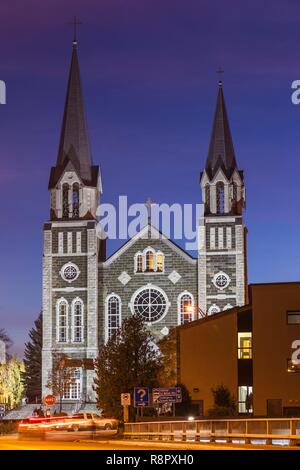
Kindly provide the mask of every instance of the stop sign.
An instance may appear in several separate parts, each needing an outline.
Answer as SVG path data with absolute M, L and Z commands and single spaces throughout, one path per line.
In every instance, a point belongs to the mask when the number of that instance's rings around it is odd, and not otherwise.
M 55 405 L 56 401 L 56 397 L 54 395 L 50 395 L 50 394 L 46 396 L 45 396 L 43 400 L 45 405 L 50 406 L 51 406 Z

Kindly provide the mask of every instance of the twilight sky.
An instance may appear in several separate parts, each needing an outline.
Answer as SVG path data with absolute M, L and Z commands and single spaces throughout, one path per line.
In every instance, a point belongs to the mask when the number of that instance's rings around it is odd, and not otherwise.
M 21 356 L 28 331 L 41 308 L 42 226 L 49 214 L 49 200 L 47 188 L 50 166 L 55 163 L 71 52 L 72 31 L 68 23 L 75 14 L 83 23 L 79 31 L 79 56 L 94 163 L 101 163 L 105 202 L 115 202 L 120 194 L 127 194 L 130 202 L 144 202 L 149 195 L 156 202 L 196 203 L 200 201 L 199 172 L 205 163 L 217 91 L 217 67 L 224 68 L 224 90 L 239 167 L 246 172 L 249 282 L 291 281 L 300 279 L 299 219 L 300 123 L 300 106 L 293 105 L 290 98 L 292 81 L 300 78 L 299 28 L 300 4 L 298 0 L 253 0 L 247 3 L 236 0 L 53 0 L 2 0 L 0 10 L 0 78 L 7 84 L 7 105 L 0 105 L 0 185 L 1 236 L 0 251 L 0 326 L 6 329 L 14 341 L 13 350 Z M 108 251 L 116 248 L 116 244 L 109 244 Z

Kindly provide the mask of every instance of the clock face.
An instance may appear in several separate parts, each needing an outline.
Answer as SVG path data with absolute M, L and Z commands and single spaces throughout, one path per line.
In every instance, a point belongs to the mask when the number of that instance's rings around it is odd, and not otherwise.
M 66 263 L 61 270 L 61 275 L 64 280 L 68 282 L 70 282 L 74 281 L 78 277 L 80 273 L 79 269 L 75 264 L 71 263 Z

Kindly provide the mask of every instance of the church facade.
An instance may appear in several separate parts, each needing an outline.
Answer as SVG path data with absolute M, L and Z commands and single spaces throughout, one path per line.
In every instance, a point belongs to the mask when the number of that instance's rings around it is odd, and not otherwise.
M 200 182 L 204 212 L 199 221 L 199 252 L 196 259 L 162 234 L 150 222 L 143 229 L 108 258 L 106 258 L 104 244 L 97 236 L 97 206 L 101 204 L 102 186 L 100 168 L 92 162 L 84 110 L 76 42 L 74 40 L 59 147 L 56 164 L 51 170 L 49 182 L 50 202 L 50 218 L 44 225 L 43 280 L 43 323 L 42 390 L 43 396 L 52 391 L 47 387 L 53 364 L 54 358 L 64 353 L 74 374 L 72 384 L 65 389 L 64 402 L 69 403 L 95 402 L 93 387 L 93 361 L 98 355 L 102 347 L 126 317 L 135 314 L 141 316 L 157 339 L 169 333 L 170 328 L 197 319 L 202 315 L 208 315 L 246 303 L 247 272 L 246 249 L 246 230 L 243 219 L 245 196 L 243 172 L 238 169 L 228 119 L 221 81 L 219 86 L 210 144 L 205 167 L 200 177 Z

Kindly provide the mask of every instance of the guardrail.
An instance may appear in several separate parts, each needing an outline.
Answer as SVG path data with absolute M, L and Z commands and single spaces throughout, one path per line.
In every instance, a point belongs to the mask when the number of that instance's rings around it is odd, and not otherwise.
M 300 445 L 300 418 L 271 418 L 267 419 L 259 418 L 254 418 L 250 419 L 229 419 L 173 421 L 160 421 L 129 423 L 125 423 L 124 433 L 124 437 L 129 439 L 162 440 L 193 442 L 223 442 L 255 444 L 259 443 L 263 444 Z

